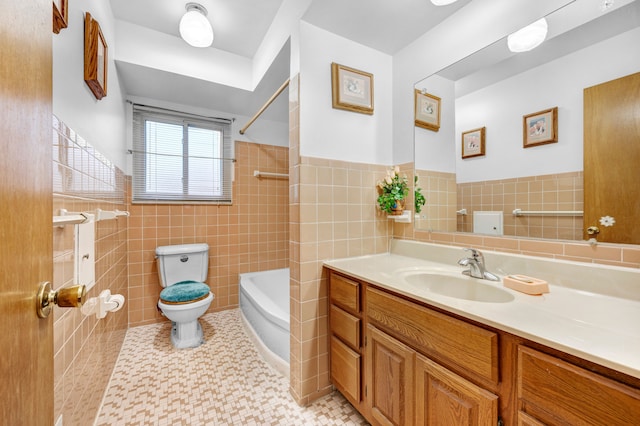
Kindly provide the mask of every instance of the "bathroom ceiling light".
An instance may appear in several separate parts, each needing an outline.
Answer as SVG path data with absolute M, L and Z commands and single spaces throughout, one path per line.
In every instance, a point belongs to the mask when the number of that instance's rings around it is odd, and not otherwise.
M 548 28 L 547 22 L 545 18 L 541 18 L 541 19 L 523 28 L 508 36 L 507 41 L 509 50 L 517 53 L 531 50 L 538 46 L 545 40 Z
M 212 44 L 214 36 L 211 24 L 207 18 L 207 10 L 201 5 L 197 3 L 187 3 L 185 7 L 187 12 L 181 17 L 179 28 L 181 37 L 190 45 L 196 47 L 208 47 Z
M 447 5 L 453 3 L 458 0 L 431 0 L 432 3 L 437 6 L 442 6 Z

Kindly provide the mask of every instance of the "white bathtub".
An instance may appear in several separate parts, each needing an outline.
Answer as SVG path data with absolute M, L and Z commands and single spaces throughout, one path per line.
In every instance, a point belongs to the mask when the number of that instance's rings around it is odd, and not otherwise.
M 278 371 L 288 377 L 289 373 L 289 355 L 290 341 L 289 268 L 259 272 L 240 274 L 239 293 L 239 300 L 241 313 L 248 332 L 262 356 Z

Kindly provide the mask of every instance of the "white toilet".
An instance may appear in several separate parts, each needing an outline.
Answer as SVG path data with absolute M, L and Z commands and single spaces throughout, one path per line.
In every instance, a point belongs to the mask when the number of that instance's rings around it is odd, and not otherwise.
M 208 273 L 208 252 L 209 246 L 205 244 L 186 244 L 182 245 L 160 246 L 156 248 L 156 256 L 159 276 L 161 285 L 164 289 L 161 291 L 158 307 L 173 323 L 171 334 L 171 341 L 175 348 L 185 348 L 196 347 L 204 342 L 202 328 L 198 320 L 208 309 L 214 297 L 209 288 L 204 282 Z

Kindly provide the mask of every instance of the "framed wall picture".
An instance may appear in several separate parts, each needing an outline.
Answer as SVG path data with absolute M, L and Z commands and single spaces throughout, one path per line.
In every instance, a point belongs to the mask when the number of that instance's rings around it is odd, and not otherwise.
M 90 13 L 87 12 L 85 16 L 84 55 L 84 78 L 95 97 L 99 100 L 107 95 L 108 46 L 105 39 L 98 22 L 92 18 Z
M 332 75 L 332 104 L 333 108 L 347 110 L 372 115 L 374 110 L 374 98 L 373 75 L 369 73 L 344 66 L 336 63 L 331 63 Z
M 462 158 L 469 158 L 474 157 L 481 156 L 485 155 L 485 139 L 486 127 L 470 130 L 462 133 Z
M 421 90 L 415 89 L 414 102 L 415 126 L 435 131 L 438 131 L 440 127 L 441 103 L 441 98 L 427 93 Z
M 558 122 L 558 107 L 554 107 L 546 110 L 523 116 L 523 147 L 525 148 L 540 145 L 558 142 L 558 134 L 557 130 Z
M 53 32 L 58 34 L 62 28 L 67 28 L 68 24 L 67 22 L 68 18 L 68 0 L 53 0 Z

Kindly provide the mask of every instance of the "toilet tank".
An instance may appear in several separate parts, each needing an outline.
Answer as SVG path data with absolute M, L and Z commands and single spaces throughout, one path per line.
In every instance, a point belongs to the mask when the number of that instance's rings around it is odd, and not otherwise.
M 157 264 L 161 287 L 166 287 L 174 284 L 178 282 L 190 280 L 203 282 L 206 280 L 208 272 L 208 244 L 203 243 L 201 244 L 186 244 L 180 245 L 160 246 L 156 248 L 156 254 Z

